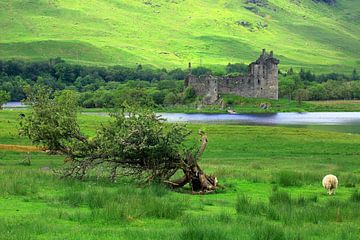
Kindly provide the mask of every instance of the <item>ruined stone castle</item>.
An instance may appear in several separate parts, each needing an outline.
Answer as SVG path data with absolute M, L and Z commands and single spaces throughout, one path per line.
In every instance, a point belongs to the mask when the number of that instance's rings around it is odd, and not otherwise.
M 191 75 L 191 64 L 189 64 L 189 74 L 185 80 L 185 87 L 192 87 L 195 91 L 197 95 L 204 96 L 204 103 L 211 104 L 218 100 L 220 94 L 232 94 L 245 97 L 256 98 L 278 99 L 278 69 L 279 59 L 274 58 L 272 50 L 269 54 L 263 49 L 262 53 L 258 59 L 250 64 L 248 70 L 248 74 L 244 76 L 229 77 L 231 76 L 218 77 L 207 75 L 199 76 L 199 77 Z

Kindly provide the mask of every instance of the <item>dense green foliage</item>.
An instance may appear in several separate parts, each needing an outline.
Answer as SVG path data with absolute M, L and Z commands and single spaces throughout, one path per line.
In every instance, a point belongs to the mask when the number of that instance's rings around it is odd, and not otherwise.
M 79 103 L 84 107 L 112 107 L 119 106 L 126 101 L 129 104 L 138 104 L 143 106 L 170 105 L 178 103 L 187 102 L 195 98 L 191 90 L 185 92 L 182 97 L 183 85 L 183 80 L 187 74 L 184 70 L 178 69 L 173 70 L 144 68 L 140 65 L 135 68 L 131 68 L 119 66 L 109 67 L 91 67 L 69 64 L 58 58 L 56 59 L 51 59 L 47 62 L 0 61 L 0 90 L 6 91 L 10 93 L 10 100 L 15 101 L 23 100 L 26 95 L 24 90 L 36 84 L 49 88 L 53 91 L 66 89 L 80 92 L 79 99 Z M 193 69 L 195 75 L 200 75 L 206 73 L 211 73 L 211 70 L 203 67 Z
M 2 109 L 2 105 L 6 103 L 10 100 L 10 94 L 7 92 L 3 90 L 0 90 L 0 110 Z
M 148 82 L 157 81 L 166 79 L 179 80 L 183 80 L 186 73 L 180 69 L 175 69 L 169 72 L 165 69 L 159 69 L 143 68 L 140 64 L 135 68 L 131 68 L 119 66 L 109 67 L 92 67 L 69 64 L 58 58 L 42 62 L 4 61 L 0 61 L 0 89 L 7 91 L 11 94 L 11 100 L 21 100 L 25 98 L 24 90 L 24 86 L 37 84 L 49 87 L 54 90 L 71 89 L 81 92 L 89 92 L 101 89 L 113 89 L 117 87 L 119 83 L 131 80 L 140 80 Z M 132 88 L 142 87 L 141 83 L 133 83 Z
M 289 71 L 280 75 L 279 92 L 280 97 L 287 97 L 290 99 L 295 99 L 301 102 L 303 100 L 336 100 L 340 99 L 344 100 L 355 99 L 359 99 L 360 95 L 360 77 L 354 69 L 351 75 L 347 75 L 335 73 L 317 75 L 309 71 L 302 69 L 296 75 L 291 68 Z
M 34 144 L 42 145 L 51 152 L 64 151 L 68 151 L 68 145 L 72 142 L 82 141 L 83 137 L 80 132 L 79 126 L 77 122 L 77 102 L 76 93 L 69 91 L 57 92 L 55 98 L 51 99 L 50 96 L 50 90 L 36 85 L 33 89 L 28 89 L 28 97 L 26 100 L 27 104 L 31 105 L 31 113 L 26 115 L 22 116 L 20 124 L 21 127 L 20 132 L 23 136 L 27 136 Z
M 185 68 L 190 60 L 194 66 L 202 65 L 214 67 L 232 62 L 243 62 L 247 64 L 255 60 L 262 48 L 272 49 L 282 62 L 281 68 L 286 69 L 293 65 L 297 70 L 301 67 L 311 68 L 317 71 L 332 72 L 345 71 L 350 72 L 355 67 L 359 66 L 358 55 L 360 51 L 359 38 L 360 34 L 359 19 L 360 2 L 352 0 L 338 0 L 333 6 L 321 3 L 328 0 L 286 0 L 223 0 L 219 1 L 207 0 L 130 0 L 114 1 L 92 0 L 78 2 L 66 0 L 49 1 L 13 0 L 0 2 L 0 55 L 2 59 L 22 58 L 27 59 L 43 59 L 54 58 L 59 56 L 74 63 L 113 65 L 117 64 L 131 66 L 137 63 L 159 67 L 175 68 L 176 67 Z
M 360 183 L 359 148 L 360 136 L 356 134 L 340 133 L 307 129 L 261 126 L 215 125 L 188 125 L 189 129 L 205 128 L 209 138 L 209 143 L 202 162 L 204 169 L 220 177 L 224 189 L 215 194 L 197 196 L 170 191 L 158 186 L 140 188 L 134 183 L 125 178 L 120 178 L 117 183 L 110 183 L 100 172 L 93 172 L 94 176 L 80 181 L 59 179 L 51 172 L 63 164 L 63 157 L 38 153 L 13 152 L 4 148 L 0 149 L 0 204 L 1 210 L 0 239 L 184 239 L 335 239 L 357 239 L 360 233 L 359 190 Z M 0 128 L 7 131 L 0 131 L 0 144 L 29 144 L 28 140 L 17 135 L 16 124 L 20 112 L 26 115 L 28 111 L 5 111 L 0 112 Z M 107 117 L 79 115 L 80 127 L 86 136 L 95 136 L 97 124 L 108 121 Z M 321 185 L 322 176 L 332 173 L 339 177 L 340 184 L 335 196 L 329 197 Z M 30 155 L 31 165 L 19 164 Z
M 121 106 L 124 102 L 128 104 L 159 108 L 164 107 L 172 107 L 176 105 L 195 106 L 199 104 L 201 98 L 197 97 L 193 89 L 184 89 L 183 81 L 188 71 L 180 69 L 173 70 L 145 68 L 139 65 L 135 68 L 131 68 L 119 66 L 109 67 L 92 67 L 69 64 L 58 58 L 43 62 L 0 61 L 0 90 L 8 92 L 12 101 L 18 101 L 25 98 L 24 90 L 36 84 L 49 88 L 53 91 L 66 89 L 80 92 L 78 99 L 80 106 L 87 108 L 100 108 L 105 107 L 110 108 Z M 294 72 L 292 68 L 285 72 L 280 72 L 279 79 L 279 98 L 299 99 L 301 93 L 301 100 L 315 100 L 360 99 L 360 87 L 359 76 L 355 70 L 349 75 L 336 73 L 324 74 L 315 74 L 310 71 L 301 69 L 299 73 Z M 228 75 L 244 74 L 248 68 L 242 64 L 229 64 L 223 70 Z M 203 67 L 192 68 L 192 75 L 214 74 L 210 69 Z
M 68 90 L 55 93 L 55 98 L 51 98 L 49 89 L 37 86 L 29 91 L 27 101 L 31 108 L 27 115 L 22 117 L 20 124 L 20 133 L 28 138 L 35 144 L 39 145 L 52 152 L 64 155 L 68 164 L 64 172 L 64 176 L 83 178 L 92 170 L 100 168 L 111 168 L 110 177 L 114 182 L 117 178 L 117 169 L 121 169 L 123 174 L 135 176 L 138 180 L 146 178 L 148 182 L 169 180 L 176 172 L 182 163 L 186 164 L 186 156 L 192 151 L 186 149 L 183 143 L 190 133 L 183 125 L 168 125 L 154 113 L 148 110 L 125 107 L 110 115 L 115 119 L 108 123 L 97 126 L 97 131 L 94 137 L 88 138 L 80 132 L 80 128 L 77 119 L 77 101 L 75 93 Z

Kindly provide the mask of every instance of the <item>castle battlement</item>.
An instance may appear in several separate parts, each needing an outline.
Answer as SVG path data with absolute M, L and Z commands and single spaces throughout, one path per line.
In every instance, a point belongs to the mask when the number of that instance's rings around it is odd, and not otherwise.
M 197 95 L 205 96 L 205 102 L 210 104 L 218 100 L 220 94 L 232 94 L 245 97 L 254 98 L 259 98 L 278 99 L 278 68 L 279 60 L 274 57 L 272 51 L 268 54 L 264 48 L 258 59 L 250 64 L 249 67 L 248 74 L 243 76 L 229 77 L 230 76 L 218 77 L 208 75 L 197 77 L 192 75 L 191 70 L 191 64 L 189 64 L 189 74 L 185 80 L 185 87 L 192 87 L 195 91 Z

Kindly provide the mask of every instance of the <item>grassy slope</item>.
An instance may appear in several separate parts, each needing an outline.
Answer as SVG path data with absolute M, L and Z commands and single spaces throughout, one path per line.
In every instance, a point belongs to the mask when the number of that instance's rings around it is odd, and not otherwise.
M 18 164 L 28 155 L 22 153 L 0 150 L 0 238 L 5 239 L 207 239 L 267 239 L 281 239 L 283 233 L 289 239 L 358 239 L 360 232 L 360 210 L 357 203 L 348 200 L 355 189 L 347 187 L 355 184 L 358 189 L 360 182 L 359 147 L 360 135 L 345 134 L 312 130 L 291 128 L 225 125 L 189 125 L 191 129 L 205 128 L 209 138 L 209 144 L 201 164 L 206 171 L 217 175 L 226 189 L 215 195 L 195 196 L 171 192 L 157 187 L 141 189 L 124 179 L 115 184 L 90 179 L 84 182 L 60 180 L 45 170 L 39 170 L 45 166 L 56 167 L 61 165 L 62 158 L 41 153 L 32 153 L 32 166 L 26 166 Z M 0 111 L 0 128 L 9 130 L 0 132 L 0 144 L 26 144 L 27 140 L 19 139 L 14 128 L 19 111 Z M 286 185 L 288 179 L 290 184 L 279 189 L 289 193 L 295 199 L 305 198 L 305 202 L 298 200 L 292 204 L 282 203 L 282 197 L 275 198 L 279 205 L 268 205 L 268 198 L 274 185 L 282 183 Z M 327 197 L 320 184 L 322 176 L 330 171 L 340 178 L 340 186 L 335 197 Z M 95 125 L 105 120 L 103 117 L 81 116 L 80 120 L 82 127 L 89 136 L 95 133 Z M 249 197 L 252 204 L 236 199 L 244 194 Z M 271 211 L 263 212 L 267 205 Z M 306 199 L 317 199 L 316 203 Z M 237 205 L 238 214 L 234 211 Z
M 256 14 L 244 8 L 244 0 L 213 1 L 209 0 L 178 0 L 174 1 L 156 0 L 147 1 L 137 0 L 127 0 L 123 1 L 113 0 L 102 1 L 98 0 L 81 1 L 59 0 L 44 1 L 16 0 L 0 2 L 0 58 L 44 59 L 59 56 L 75 62 L 103 64 L 129 64 L 142 63 L 154 65 L 158 67 L 185 67 L 187 62 L 191 61 L 196 65 L 202 64 L 215 66 L 219 64 L 223 65 L 229 62 L 249 62 L 254 60 L 262 48 L 273 49 L 282 62 L 282 67 L 295 66 L 313 67 L 320 71 L 349 71 L 359 66 L 360 38 L 359 14 L 360 2 L 348 0 L 338 0 L 336 7 L 330 7 L 324 4 L 316 4 L 309 0 L 298 1 L 278 0 L 269 0 L 268 7 L 259 8 L 260 14 Z M 253 31 L 238 25 L 235 21 L 249 21 L 254 27 L 259 23 L 268 23 L 268 28 Z

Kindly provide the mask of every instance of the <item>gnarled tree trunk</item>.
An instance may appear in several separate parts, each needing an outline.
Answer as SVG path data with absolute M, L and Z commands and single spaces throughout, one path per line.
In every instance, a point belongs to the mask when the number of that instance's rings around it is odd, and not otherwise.
M 210 192 L 214 191 L 217 187 L 217 179 L 215 176 L 207 175 L 203 172 L 198 163 L 200 160 L 202 155 L 206 148 L 208 140 L 204 132 L 200 130 L 199 133 L 201 136 L 201 145 L 198 150 L 196 154 L 189 152 L 186 157 L 186 158 L 182 163 L 180 167 L 183 171 L 184 175 L 182 178 L 172 181 L 166 181 L 170 186 L 174 188 L 179 188 L 184 186 L 188 183 L 190 184 L 193 193 L 201 193 Z

